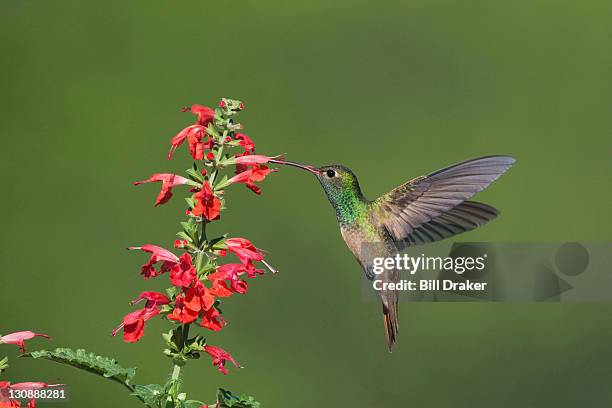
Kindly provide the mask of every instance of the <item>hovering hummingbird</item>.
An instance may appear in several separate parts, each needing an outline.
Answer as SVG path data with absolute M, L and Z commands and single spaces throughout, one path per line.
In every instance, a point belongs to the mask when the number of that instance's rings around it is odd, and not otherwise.
M 486 204 L 467 200 L 488 186 L 512 166 L 516 159 L 508 156 L 487 156 L 462 162 L 413 179 L 372 201 L 365 198 L 354 173 L 347 167 L 340 165 L 330 165 L 319 167 L 275 159 L 272 163 L 294 166 L 313 173 L 321 184 L 336 213 L 342 237 L 370 280 L 374 278 L 372 263 L 373 257 L 391 257 L 408 247 L 438 241 L 476 228 L 495 218 L 499 213 L 496 209 Z M 380 290 L 388 348 L 390 352 L 397 338 L 398 330 L 397 291 Z M 399 282 L 398 270 L 387 270 L 377 277 L 384 283 Z

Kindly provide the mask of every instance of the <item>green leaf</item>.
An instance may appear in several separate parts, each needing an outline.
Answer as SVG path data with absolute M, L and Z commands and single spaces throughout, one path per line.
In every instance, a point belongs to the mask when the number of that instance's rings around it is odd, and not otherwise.
M 100 356 L 82 349 L 74 350 L 67 348 L 58 348 L 52 351 L 42 350 L 27 353 L 22 356 L 36 359 L 40 358 L 72 366 L 116 381 L 129 386 L 131 381 L 135 375 L 136 369 L 131 367 L 125 368 L 121 366 L 112 358 Z
M 221 243 L 227 239 L 228 234 L 224 234 L 223 236 L 217 237 L 213 239 L 209 240 L 209 248 L 219 249 L 223 248 L 221 246 L 217 246 L 217 244 Z
M 191 168 L 187 170 L 186 169 L 186 173 L 195 181 L 202 183 L 204 182 L 204 178 L 200 172 L 196 169 Z
M 214 125 L 211 123 L 209 123 L 207 127 L 207 133 L 211 136 L 216 139 L 219 139 L 220 136 Z
M 188 400 L 184 402 L 184 407 L 187 408 L 198 408 L 205 404 L 204 402 L 195 400 Z
M 188 222 L 181 222 L 180 224 L 183 229 L 185 234 L 188 236 L 190 242 L 196 242 L 198 238 L 198 226 L 194 219 L 190 218 Z M 195 201 L 191 197 L 186 199 L 186 201 L 191 202 L 190 206 L 192 209 L 195 205 Z
M 181 239 L 186 240 L 191 243 L 193 240 L 188 234 L 182 231 L 175 234 Z
M 165 398 L 165 392 L 164 387 L 158 384 L 150 384 L 146 385 L 135 385 L 132 395 L 139 397 L 145 404 L 152 405 L 156 405 L 161 400 Z
M 241 395 L 240 396 L 234 395 L 229 391 L 223 389 L 219 389 L 217 395 L 219 407 L 236 408 L 260 408 L 262 405 L 251 396 Z
M 9 367 L 8 362 L 8 357 L 6 357 L 0 360 L 0 373 Z
M 174 297 L 180 293 L 181 289 L 174 286 L 173 286 L 166 289 L 165 288 L 165 292 L 168 297 L 173 299 Z
M 222 179 L 217 182 L 214 188 L 215 191 L 221 190 L 229 185 L 228 180 L 228 176 L 226 175 L 224 175 Z
M 186 197 L 185 200 L 190 208 L 193 208 L 197 205 L 196 200 L 191 197 Z

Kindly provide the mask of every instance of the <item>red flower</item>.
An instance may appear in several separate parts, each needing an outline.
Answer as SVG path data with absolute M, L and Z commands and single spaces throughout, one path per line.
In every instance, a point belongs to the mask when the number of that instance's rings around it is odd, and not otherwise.
M 231 295 L 236 292 L 227 287 L 227 284 L 222 280 L 213 280 L 212 282 L 212 286 L 210 290 L 211 294 L 212 294 L 216 297 L 221 298 L 225 298 L 231 296 Z
M 185 304 L 185 299 L 183 295 L 178 295 L 175 299 L 175 307 L 172 312 L 172 313 L 167 315 L 167 318 L 171 320 L 178 321 L 184 324 L 190 323 L 194 321 L 198 318 L 200 311 L 195 311 L 188 308 Z
M 218 347 L 214 346 L 204 346 L 204 351 L 210 355 L 213 359 L 213 365 L 217 367 L 220 372 L 226 375 L 228 374 L 228 370 L 225 367 L 226 361 L 230 360 L 229 361 L 233 363 L 236 368 L 242 368 L 236 360 L 229 354 L 224 350 Z
M 168 271 L 179 261 L 178 257 L 169 251 L 157 246 L 149 244 L 146 244 L 140 247 L 128 247 L 129 250 L 134 250 L 138 249 L 152 254 L 147 263 L 142 266 L 141 270 L 141 274 L 147 279 Z M 163 262 L 163 263 L 159 271 L 153 266 L 158 262 Z
M 185 304 L 183 295 L 178 295 L 175 299 L 175 307 L 171 314 L 166 315 L 168 319 L 181 322 L 183 324 L 191 323 L 197 319 L 199 315 L 199 311 L 194 311 L 188 308 Z
M 25 353 L 25 340 L 28 340 L 38 336 L 39 337 L 43 337 L 48 339 L 50 338 L 48 335 L 35 333 L 31 331 L 21 331 L 19 332 L 15 332 L 4 336 L 0 336 L 0 344 L 14 344 L 18 345 L 23 353 Z
M 225 242 L 229 251 L 233 253 L 246 265 L 247 265 L 253 261 L 261 261 L 264 259 L 264 255 L 248 240 L 243 238 L 228 238 Z
M 19 408 L 21 405 L 18 400 L 10 399 L 9 388 L 10 390 L 10 382 L 6 381 L 0 381 L 0 408 Z
M 174 248 L 178 249 L 183 248 L 187 246 L 189 242 L 186 240 L 182 240 L 176 239 L 173 244 Z
M 189 180 L 181 176 L 173 174 L 165 173 L 157 173 L 152 175 L 146 180 L 139 181 L 132 183 L 137 186 L 144 183 L 157 182 L 162 182 L 162 188 L 155 201 L 155 206 L 166 203 L 172 196 L 172 188 L 178 185 L 188 184 Z
M 185 306 L 192 310 L 198 312 L 207 310 L 213 306 L 215 298 L 199 279 L 193 286 L 186 291 L 184 300 Z
M 202 320 L 199 325 L 213 331 L 218 331 L 222 329 L 226 322 L 221 316 L 219 311 L 213 307 L 212 307 L 204 313 L 202 317 Z
M 250 189 L 257 194 L 261 194 L 261 189 L 253 183 L 256 182 L 263 181 L 267 175 L 276 170 L 270 170 L 267 166 L 259 165 L 255 165 L 257 166 L 252 166 L 246 170 L 239 173 L 230 179 L 228 180 L 228 184 L 237 183 L 244 183 Z
M 156 307 L 151 307 L 138 310 L 125 316 L 121 324 L 111 332 L 114 337 L 122 328 L 124 333 L 124 341 L 133 343 L 138 341 L 144 335 L 144 330 L 145 322 L 160 313 L 160 310 Z
M 184 108 L 181 110 L 184 112 L 190 111 L 198 117 L 197 122 L 199 125 L 206 126 L 214 119 L 215 114 L 214 110 L 208 107 L 201 105 L 195 104 L 190 107 Z
M 209 183 L 205 181 L 202 186 L 201 190 L 194 194 L 193 198 L 196 200 L 196 206 L 191 210 L 191 214 L 195 216 L 202 216 L 209 221 L 211 220 L 218 219 L 220 215 L 221 201 L 215 196 Z
M 142 292 L 138 298 L 131 302 L 132 305 L 136 304 L 143 300 L 146 300 L 145 308 L 132 312 L 125 316 L 122 322 L 117 328 L 112 331 L 112 335 L 115 336 L 122 328 L 124 332 L 124 341 L 133 343 L 139 340 L 144 335 L 144 330 L 145 322 L 160 313 L 159 306 L 164 305 L 169 303 L 169 299 L 164 294 L 157 292 Z
M 234 133 L 234 138 L 239 141 L 239 145 L 242 146 L 245 151 L 251 152 L 251 153 L 255 151 L 255 146 L 253 141 L 246 134 L 238 133 Z
M 190 286 L 192 282 L 196 279 L 197 275 L 196 270 L 192 262 L 192 257 L 188 254 L 184 254 L 179 258 L 179 262 L 175 264 L 170 272 L 170 279 L 171 283 L 175 286 L 186 287 Z
M 241 274 L 247 273 L 249 277 L 254 277 L 256 272 L 263 273 L 263 271 L 255 269 L 251 263 L 248 267 L 243 264 L 226 264 L 218 267 L 214 274 L 208 275 L 208 279 L 213 282 L 218 281 L 229 281 L 231 290 L 235 293 L 245 294 L 248 289 L 247 283 L 238 278 Z
M 197 319 L 201 312 L 206 312 L 213 306 L 215 299 L 214 295 L 204 286 L 202 282 L 198 280 L 192 287 L 186 290 L 185 295 L 178 295 L 175 300 L 175 307 L 172 313 L 167 315 L 167 319 L 178 321 L 184 324 L 193 322 Z
M 284 157 L 282 156 L 277 156 L 271 157 L 263 155 L 238 155 L 235 159 L 235 163 L 239 165 L 251 165 L 264 164 L 269 162 L 270 160 L 281 159 Z
M 129 303 L 132 305 L 134 305 L 146 299 L 145 308 L 153 308 L 162 305 L 168 304 L 170 301 L 167 296 L 161 293 L 157 292 L 153 292 L 147 291 L 149 292 L 142 292 L 138 298 Z
M 50 387 L 57 387 L 65 385 L 63 384 L 49 384 L 42 382 L 28 382 L 16 383 L 11 385 L 10 382 L 4 381 L 0 381 L 0 408 L 19 408 L 21 405 L 19 401 L 14 399 L 10 399 L 9 389 L 18 390 L 35 390 Z M 28 404 L 28 408 L 35 408 L 35 398 L 30 398 Z
M 191 125 L 184 129 L 171 139 L 171 148 L 166 159 L 170 160 L 175 150 L 187 139 L 191 156 L 196 160 L 202 160 L 204 157 L 204 151 L 206 148 L 210 149 L 213 145 L 213 140 L 206 135 L 206 127 L 198 124 L 199 125 Z

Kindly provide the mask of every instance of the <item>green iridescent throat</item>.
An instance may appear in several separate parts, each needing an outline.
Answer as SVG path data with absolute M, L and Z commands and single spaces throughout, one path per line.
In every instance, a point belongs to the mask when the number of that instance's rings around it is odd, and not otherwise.
M 341 225 L 352 225 L 365 223 L 368 219 L 367 205 L 367 201 L 364 197 L 360 189 L 358 184 L 354 184 L 352 180 L 343 180 L 342 186 L 324 186 L 329 200 L 336 212 L 338 220 Z

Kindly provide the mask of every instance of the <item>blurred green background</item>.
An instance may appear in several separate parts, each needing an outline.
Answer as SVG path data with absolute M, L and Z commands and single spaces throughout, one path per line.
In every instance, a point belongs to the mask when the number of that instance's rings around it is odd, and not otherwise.
M 177 109 L 192 103 L 214 104 L 222 95 L 242 99 L 248 108 L 240 118 L 261 153 L 287 153 L 289 159 L 317 164 L 343 163 L 358 173 L 365 195 L 372 198 L 411 178 L 464 159 L 486 154 L 511 154 L 519 159 L 515 168 L 477 198 L 499 208 L 504 215 L 496 221 L 459 239 L 489 241 L 604 241 L 610 239 L 612 124 L 612 4 L 608 1 L 318 1 L 130 1 L 4 0 L 0 6 L 2 175 L 0 285 L 1 333 L 30 329 L 52 335 L 54 341 L 32 340 L 28 347 L 82 346 L 139 367 L 138 383 L 165 381 L 171 362 L 161 355 L 159 333 L 167 324 L 158 319 L 148 323 L 143 340 L 133 346 L 109 335 L 140 291 L 163 289 L 167 280 L 142 281 L 138 272 L 146 256 L 125 252 L 124 246 L 148 242 L 170 246 L 184 207 L 180 198 L 156 209 L 152 205 L 159 186 L 134 187 L 129 183 L 159 171 L 182 171 L 189 163 L 184 147 L 172 162 L 165 161 L 169 138 L 193 119 Z M 401 304 L 401 337 L 392 355 L 386 351 L 379 306 L 361 300 L 360 270 L 341 239 L 332 209 L 314 179 L 294 169 L 284 169 L 265 181 L 261 198 L 239 185 L 228 193 L 229 209 L 214 229 L 252 239 L 283 273 L 253 281 L 248 295 L 225 301 L 224 313 L 231 324 L 209 341 L 232 352 L 246 368 L 221 376 L 207 357 L 187 367 L 185 386 L 191 397 L 211 401 L 218 386 L 255 395 L 267 407 L 376 407 L 399 406 L 462 407 L 541 407 L 606 406 L 612 404 L 612 306 L 608 304 Z M 0 355 L 9 355 L 11 366 L 2 379 L 60 381 L 71 385 L 71 407 L 140 406 L 117 385 L 49 362 L 18 359 L 15 346 L 1 346 Z

